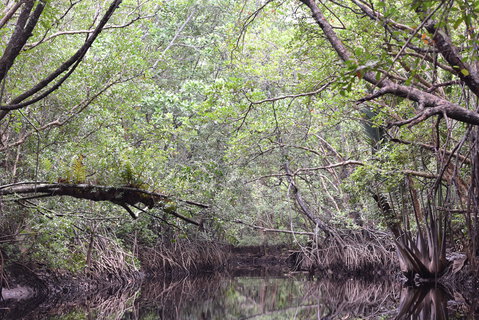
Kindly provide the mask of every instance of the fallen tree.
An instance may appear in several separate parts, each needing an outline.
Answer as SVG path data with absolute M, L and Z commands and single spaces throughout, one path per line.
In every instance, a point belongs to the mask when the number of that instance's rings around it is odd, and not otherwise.
M 0 186 L 0 197 L 14 195 L 21 196 L 12 200 L 19 201 L 58 196 L 68 196 L 80 199 L 95 201 L 107 201 L 123 207 L 135 220 L 139 216 L 129 207 L 132 207 L 144 212 L 148 209 L 157 207 L 162 209 L 163 211 L 191 224 L 201 227 L 202 223 L 191 219 L 178 213 L 172 197 L 164 194 L 149 191 L 137 188 L 124 186 L 106 186 L 87 184 L 55 183 L 31 182 L 22 182 Z M 177 201 L 190 205 L 202 208 L 208 208 L 208 205 L 189 200 L 177 199 Z

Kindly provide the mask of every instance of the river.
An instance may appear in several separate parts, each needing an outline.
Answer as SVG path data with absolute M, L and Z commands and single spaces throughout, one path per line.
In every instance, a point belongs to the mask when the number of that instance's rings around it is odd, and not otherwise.
M 459 293 L 436 287 L 420 288 L 407 288 L 398 283 L 375 282 L 366 282 L 352 279 L 339 281 L 312 279 L 302 274 L 295 274 L 288 276 L 263 276 L 259 277 L 245 276 L 233 277 L 217 276 L 189 277 L 174 281 L 170 280 L 161 280 L 147 281 L 139 288 L 118 290 L 91 296 L 75 301 L 64 301 L 60 300 L 39 302 L 36 306 L 17 306 L 15 310 L 0 310 L 0 319 L 46 319 L 51 320 L 104 319 L 146 320 L 163 319 L 173 320 L 234 319 L 253 319 L 257 320 L 276 319 L 430 319 L 475 319 L 470 306 L 461 298 Z

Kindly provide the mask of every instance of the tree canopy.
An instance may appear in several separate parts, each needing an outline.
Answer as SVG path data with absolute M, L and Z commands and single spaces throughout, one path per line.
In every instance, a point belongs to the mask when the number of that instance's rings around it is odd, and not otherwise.
M 348 230 L 389 230 L 398 250 L 402 271 L 427 277 L 443 273 L 447 266 L 446 249 L 465 251 L 473 264 L 478 253 L 479 229 L 479 141 L 477 101 L 479 89 L 477 14 L 479 3 L 468 1 L 326 1 L 305 0 L 277 1 L 186 0 L 176 1 L 89 1 L 5 0 L 0 7 L 0 87 L 1 233 L 11 255 L 48 251 L 47 260 L 76 240 L 83 245 L 79 251 L 69 250 L 65 264 L 88 254 L 88 233 L 104 232 L 131 251 L 138 238 L 146 244 L 192 237 L 238 244 L 302 241 L 306 234 L 321 240 Z M 255 230 L 276 230 L 274 237 L 264 237 Z M 74 194 L 74 198 L 110 201 L 96 203 L 58 196 Z M 143 195 L 157 198 L 152 206 Z

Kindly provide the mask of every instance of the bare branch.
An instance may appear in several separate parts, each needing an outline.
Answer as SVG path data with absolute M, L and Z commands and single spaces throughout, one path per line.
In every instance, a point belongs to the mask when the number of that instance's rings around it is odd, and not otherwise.
M 3 17 L 0 21 L 0 28 L 4 28 L 2 27 L 8 22 L 6 21 L 10 20 L 13 15 L 18 9 L 22 4 L 21 0 L 17 2 L 15 2 L 12 7 L 8 8 L 5 8 L 9 11 L 6 11 Z
M 428 88 L 427 92 L 433 92 L 437 89 L 443 87 L 454 85 L 460 85 L 461 83 L 461 81 L 459 80 L 453 80 L 449 81 L 442 83 L 435 84 Z
M 424 109 L 422 112 L 411 118 L 406 120 L 389 123 L 387 126 L 389 128 L 395 126 L 399 127 L 401 126 L 408 125 L 408 127 L 411 127 L 435 115 L 441 115 L 445 112 L 444 111 L 442 107 L 434 107 L 436 108 L 432 108 Z
M 438 175 L 426 172 L 411 170 L 405 169 L 407 170 L 401 170 L 401 173 L 408 175 L 432 179 L 437 179 L 438 177 Z
M 415 35 L 416 29 L 411 27 L 410 26 L 399 23 L 389 18 L 386 19 L 380 12 L 374 10 L 363 2 L 356 0 L 350 0 L 359 7 L 365 14 L 373 20 L 380 21 L 387 24 L 388 25 L 393 27 L 396 29 L 406 31 Z
M 432 57 L 428 54 L 420 54 L 416 52 L 412 52 L 408 51 L 401 54 L 403 56 L 407 56 L 416 57 L 429 62 L 431 63 L 435 63 L 436 66 L 444 70 L 449 72 L 454 73 L 454 69 L 437 61 L 435 61 L 433 57 Z M 397 53 L 391 52 L 388 53 L 391 55 L 397 55 Z
M 279 100 L 290 99 L 294 99 L 299 97 L 312 96 L 317 94 L 325 90 L 330 84 L 334 82 L 335 81 L 330 81 L 320 87 L 319 89 L 309 92 L 297 94 L 293 94 L 270 98 L 258 101 L 252 101 L 251 104 L 255 105 L 270 102 L 274 102 Z
M 65 35 L 86 34 L 90 34 L 95 32 L 95 28 L 90 30 L 76 30 L 60 31 L 53 34 L 39 41 L 32 43 L 27 43 L 24 47 L 24 51 L 32 49 L 57 37 Z M 153 17 L 153 15 L 146 16 L 139 16 L 122 25 L 117 25 L 105 26 L 102 30 L 118 29 L 125 28 L 129 26 L 135 22 L 142 19 L 147 19 Z
M 300 168 L 295 171 L 293 175 L 296 175 L 301 172 L 311 171 L 326 170 L 344 166 L 353 165 L 357 165 L 362 166 L 366 165 L 363 162 L 354 160 L 348 160 L 342 162 L 329 165 L 309 168 Z
M 197 12 L 197 8 L 195 7 L 193 11 L 190 13 L 186 19 L 176 31 L 175 34 L 168 44 L 163 50 L 160 58 L 156 60 L 153 64 L 151 68 L 152 69 L 154 70 L 159 63 L 160 62 L 164 59 L 164 56 L 169 49 L 174 45 L 176 41 L 183 31 L 186 26 L 191 20 Z

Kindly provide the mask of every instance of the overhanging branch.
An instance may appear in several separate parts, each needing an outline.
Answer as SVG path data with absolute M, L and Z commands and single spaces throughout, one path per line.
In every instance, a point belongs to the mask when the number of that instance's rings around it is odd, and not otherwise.
M 391 94 L 417 102 L 425 108 L 437 108 L 430 111 L 422 112 L 416 120 L 414 124 L 436 114 L 443 114 L 452 119 L 462 122 L 475 125 L 479 125 L 479 113 L 462 107 L 461 106 L 423 90 L 418 89 L 414 87 L 396 83 L 389 79 L 384 79 L 378 80 L 376 72 L 370 71 L 363 74 L 363 79 L 368 82 L 379 88 L 380 90 L 378 95 L 372 95 L 372 97 L 385 94 Z M 299 0 L 310 8 L 313 18 L 320 27 L 331 45 L 341 60 L 347 61 L 352 59 L 352 55 L 348 48 L 345 46 L 319 8 L 315 0 Z M 467 66 L 460 63 L 461 61 L 455 51 L 449 53 L 453 56 L 445 59 L 454 66 L 464 67 L 464 72 L 461 78 L 469 87 L 472 91 L 476 93 L 476 88 L 479 88 L 479 83 L 476 87 L 476 81 L 472 72 L 468 71 Z M 447 39 L 443 39 L 444 49 L 438 48 L 442 52 L 448 48 L 452 50 L 452 47 L 447 47 L 448 44 Z M 435 36 L 445 36 L 440 32 L 436 32 Z
M 120 4 L 123 0 L 113 0 L 110 6 L 95 29 L 86 40 L 84 44 L 66 61 L 54 71 L 40 81 L 30 89 L 22 93 L 4 105 L 0 105 L 0 121 L 12 110 L 20 109 L 37 102 L 41 100 L 59 88 L 68 77 L 72 74 L 101 32 L 106 24 Z M 15 59 L 19 54 L 20 50 L 25 46 L 26 38 L 17 51 L 14 57 Z M 38 9 L 43 2 L 41 0 L 36 8 Z M 50 88 L 46 89 L 46 88 L 55 81 L 57 80 Z M 62 73 L 66 73 L 62 77 L 58 78 Z M 0 79 L 3 78 L 0 69 Z M 38 16 L 42 13 L 39 9 Z M 4 63 L 0 63 L 0 67 L 2 67 Z M 45 92 L 40 93 L 43 89 Z M 30 100 L 25 101 L 25 100 L 30 98 Z M 34 25 L 31 29 L 33 30 Z M 13 59 L 11 63 L 13 64 Z
M 107 201 L 123 207 L 133 218 L 137 218 L 136 214 L 131 210 L 129 206 L 135 207 L 139 204 L 142 204 L 146 207 L 151 208 L 158 207 L 160 208 L 166 203 L 173 200 L 167 195 L 136 188 L 128 187 L 120 187 L 85 184 L 44 183 L 30 182 L 22 183 L 0 186 L 0 197 L 11 195 L 29 195 L 28 199 L 40 198 L 58 196 L 68 196 L 80 199 L 95 201 Z M 194 225 L 201 226 L 201 223 L 195 221 L 176 212 L 176 210 L 165 210 L 165 212 Z M 202 208 L 208 208 L 208 205 L 193 201 L 180 199 L 181 202 Z M 20 200 L 28 198 L 20 198 Z

